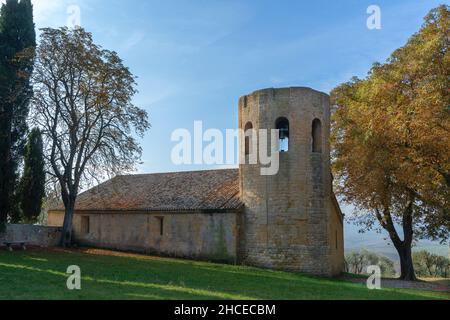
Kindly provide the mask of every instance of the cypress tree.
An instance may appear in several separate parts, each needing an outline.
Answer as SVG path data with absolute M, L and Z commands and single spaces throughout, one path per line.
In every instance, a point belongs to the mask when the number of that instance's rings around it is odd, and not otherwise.
M 44 168 L 43 145 L 42 136 L 39 129 L 35 128 L 31 132 L 28 138 L 28 141 L 25 147 L 24 166 L 24 170 L 19 189 L 20 206 L 22 211 L 22 220 L 28 222 L 35 222 L 41 212 L 43 198 L 45 195 L 45 173 Z
M 31 74 L 33 70 L 34 50 L 36 46 L 36 41 L 31 0 L 8 0 L 1 6 L 0 17 L 0 230 L 8 220 L 17 221 L 17 207 L 15 199 L 18 176 L 17 172 L 23 156 L 24 146 L 26 142 L 27 128 L 26 120 L 29 109 L 29 102 L 32 96 L 32 89 L 30 83 Z

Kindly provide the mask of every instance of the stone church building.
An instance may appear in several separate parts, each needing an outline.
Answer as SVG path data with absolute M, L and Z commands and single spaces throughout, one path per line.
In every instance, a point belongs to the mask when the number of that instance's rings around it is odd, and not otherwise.
M 330 168 L 330 100 L 328 95 L 308 88 L 262 89 L 239 99 L 239 128 L 247 132 L 251 129 L 279 129 L 280 148 L 279 171 L 277 175 L 261 175 L 262 164 L 241 164 L 239 169 L 118 176 L 78 196 L 74 222 L 74 239 L 80 245 L 171 256 L 251 265 L 269 268 L 331 276 L 341 273 L 344 267 L 343 217 L 332 188 L 332 176 Z M 61 226 L 63 222 L 64 208 L 56 208 L 49 211 L 48 222 L 50 226 Z M 240 143 L 241 156 L 247 159 L 251 153 L 253 139 L 247 135 Z

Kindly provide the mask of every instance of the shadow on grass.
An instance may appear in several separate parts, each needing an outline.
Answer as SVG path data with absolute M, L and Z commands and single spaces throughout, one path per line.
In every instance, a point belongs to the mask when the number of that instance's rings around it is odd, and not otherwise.
M 82 294 L 86 291 L 88 295 L 98 287 L 100 292 L 106 289 L 108 291 L 125 293 L 125 296 L 147 298 L 151 297 L 155 299 L 169 299 L 173 298 L 182 299 L 237 299 L 250 300 L 254 298 L 241 295 L 234 295 L 223 292 L 200 289 L 171 284 L 146 283 L 142 282 L 124 281 L 105 279 L 98 279 L 87 276 L 82 276 L 83 289 Z M 0 263 L 1 270 L 7 269 L 11 269 L 15 271 L 14 273 L 20 273 L 20 277 L 31 280 L 31 279 L 40 278 L 36 273 L 45 273 L 47 279 L 49 276 L 58 278 L 58 281 L 65 284 L 68 275 L 62 272 L 46 269 L 41 269 L 34 267 L 23 265 L 19 265 Z M 54 282 L 54 278 L 49 282 Z
M 184 260 L 135 258 L 54 252 L 24 253 L 17 252 L 12 254 L 0 254 L 0 298 L 5 299 L 165 299 L 184 299 L 188 300 L 203 299 L 209 300 L 218 299 L 334 299 L 412 299 L 445 298 L 445 296 L 432 293 L 390 289 L 378 291 L 370 291 L 362 285 L 338 280 L 246 267 L 211 264 Z M 65 271 L 69 265 L 79 265 L 82 271 L 82 291 L 69 291 L 66 287 L 66 280 L 68 276 Z

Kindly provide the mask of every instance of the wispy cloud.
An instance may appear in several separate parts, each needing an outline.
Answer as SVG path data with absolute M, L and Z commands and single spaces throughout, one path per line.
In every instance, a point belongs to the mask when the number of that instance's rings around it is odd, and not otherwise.
M 34 16 L 36 24 L 43 25 L 48 24 L 52 20 L 54 15 L 59 12 L 59 13 L 64 14 L 67 6 L 67 1 L 63 0 L 57 0 L 59 1 L 51 0 L 32 0 L 33 5 L 34 9 Z
M 141 30 L 135 30 L 137 31 L 132 32 L 130 36 L 126 39 L 122 46 L 122 49 L 126 51 L 129 50 L 130 50 L 143 41 L 145 37 L 145 32 Z
M 34 20 L 37 28 L 50 27 L 57 27 L 66 25 L 70 12 L 68 12 L 68 8 L 73 5 L 77 5 L 84 8 L 86 7 L 83 0 L 32 0 L 33 8 Z M 0 0 L 0 4 L 4 4 L 7 0 Z

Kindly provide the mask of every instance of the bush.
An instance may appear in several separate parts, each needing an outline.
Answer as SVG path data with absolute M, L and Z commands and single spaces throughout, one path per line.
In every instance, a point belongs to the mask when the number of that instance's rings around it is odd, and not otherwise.
M 396 275 L 393 261 L 386 257 L 364 249 L 358 252 L 353 251 L 346 255 L 345 260 L 346 272 L 357 274 L 367 274 L 367 267 L 370 266 L 376 265 L 380 267 L 383 276 L 387 277 L 391 277 Z
M 413 253 L 413 261 L 416 272 L 419 277 L 441 277 L 446 278 L 450 276 L 450 261 L 448 258 L 434 254 L 424 250 L 416 252 Z

